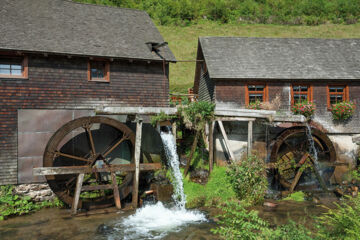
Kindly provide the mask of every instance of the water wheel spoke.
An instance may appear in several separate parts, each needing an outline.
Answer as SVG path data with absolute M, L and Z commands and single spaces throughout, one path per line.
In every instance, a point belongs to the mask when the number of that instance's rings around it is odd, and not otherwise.
M 81 157 L 76 156 L 69 154 L 63 153 L 59 151 L 55 151 L 55 155 L 57 156 L 61 156 L 77 160 L 87 162 L 93 162 L 89 160 Z
M 290 151 L 291 152 L 295 155 L 295 153 L 299 150 L 297 149 L 293 146 L 290 144 L 285 140 L 284 143 Z
M 303 169 L 299 168 L 291 184 L 290 188 L 290 192 L 293 192 L 295 188 L 298 183 L 303 172 Z
M 88 139 L 90 144 L 91 150 L 92 155 L 95 155 L 96 153 L 95 146 L 93 138 L 91 129 L 91 125 L 85 125 L 83 128 L 85 129 L 86 133 Z
M 101 155 L 105 158 L 108 155 L 118 146 L 124 141 L 129 139 L 129 136 L 125 134 L 124 134 L 122 138 L 113 145 L 111 146 L 113 147 L 108 146 L 111 147 L 107 149 L 109 150 L 104 151 L 106 152 Z

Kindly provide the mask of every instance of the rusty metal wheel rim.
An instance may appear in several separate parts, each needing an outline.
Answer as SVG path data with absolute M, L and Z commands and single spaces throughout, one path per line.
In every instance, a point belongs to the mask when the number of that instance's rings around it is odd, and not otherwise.
M 89 153 L 85 156 L 75 156 L 69 157 L 73 160 L 73 164 L 80 165 L 89 165 L 94 164 L 102 153 L 101 159 L 102 157 L 106 163 L 106 157 L 110 155 L 119 146 L 125 142 L 129 143 L 129 148 L 131 155 L 130 161 L 133 162 L 133 147 L 135 144 L 135 135 L 131 129 L 124 124 L 113 119 L 105 117 L 96 116 L 94 117 L 84 117 L 73 120 L 64 125 L 54 133 L 47 145 L 44 152 L 43 163 L 44 167 L 53 167 L 56 160 L 59 156 L 64 157 L 58 149 L 65 137 L 78 129 L 83 129 L 85 135 L 88 140 Z M 101 126 L 105 126 L 113 128 L 117 130 L 117 134 L 121 134 L 121 139 L 115 139 L 115 142 L 101 153 L 97 153 L 94 145 L 94 141 L 92 138 L 92 134 L 91 125 L 98 124 Z M 68 189 L 64 189 L 64 186 L 61 187 L 60 181 L 63 184 L 64 179 L 70 175 L 60 175 L 58 176 L 46 176 L 49 185 L 56 195 L 64 202 L 68 205 L 72 205 L 73 200 L 72 193 L 68 191 L 73 187 L 69 185 Z M 123 180 L 122 184 L 119 187 L 122 198 L 125 198 L 130 192 L 130 185 L 132 181 L 132 173 L 128 173 Z M 83 203 L 80 198 L 79 207 L 82 207 Z M 96 203 L 98 200 L 94 198 L 93 202 Z M 112 199 L 111 195 L 106 198 Z M 83 162 L 85 164 L 80 164 L 79 161 Z M 75 176 L 71 176 L 72 179 Z
M 281 164 L 286 158 L 289 162 L 291 161 L 289 156 L 294 156 L 295 161 L 295 173 L 300 169 L 302 164 L 304 164 L 305 160 L 308 160 L 306 154 L 310 153 L 306 150 L 306 142 L 293 146 L 288 141 L 298 136 L 306 134 L 306 130 L 305 127 L 294 127 L 296 128 L 287 129 L 280 134 L 276 139 L 271 150 L 270 161 L 276 165 Z M 316 147 L 319 151 L 319 158 L 323 164 L 329 163 L 330 164 L 336 161 L 336 152 L 334 147 L 331 141 L 326 134 L 319 130 L 311 127 L 311 130 Z M 278 167 L 274 174 L 276 178 L 281 185 L 287 189 L 290 189 L 292 185 L 292 182 L 289 176 L 281 176 L 285 173 L 280 173 Z M 305 184 L 299 186 L 296 187 L 296 190 L 308 190 L 314 188 L 318 184 L 310 184 L 305 186 Z M 332 175 L 328 174 L 324 176 L 326 182 L 328 182 L 331 176 Z M 287 148 L 292 150 L 288 151 L 287 152 Z M 311 159 L 311 155 L 309 158 Z

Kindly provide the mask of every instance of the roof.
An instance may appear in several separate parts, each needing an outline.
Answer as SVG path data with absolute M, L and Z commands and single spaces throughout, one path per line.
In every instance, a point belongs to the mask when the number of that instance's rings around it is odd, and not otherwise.
M 360 79 L 360 39 L 316 39 L 304 38 L 298 39 L 292 38 L 253 38 L 231 37 L 201 37 L 199 41 L 210 77 L 214 79 L 218 78 L 229 79 L 333 79 Z
M 137 10 L 88 4 L 83 4 L 65 0 L 0 0 L 0 49 L 5 50 L 12 50 L 88 56 L 97 56 L 113 58 L 139 59 L 152 60 L 162 60 L 162 58 L 153 52 L 151 52 L 146 44 L 148 42 L 155 42 L 160 43 L 164 41 L 158 30 L 146 12 Z M 158 53 L 168 61 L 177 61 L 168 46 L 160 47 Z

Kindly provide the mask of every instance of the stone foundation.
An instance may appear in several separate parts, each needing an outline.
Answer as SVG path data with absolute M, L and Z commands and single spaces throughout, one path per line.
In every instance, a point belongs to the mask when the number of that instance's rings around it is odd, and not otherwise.
M 50 188 L 48 184 L 44 183 L 42 184 L 24 184 L 18 185 L 14 188 L 13 193 L 17 195 L 25 196 L 29 196 L 32 200 L 36 202 L 49 201 L 54 200 L 55 196 L 55 195 Z

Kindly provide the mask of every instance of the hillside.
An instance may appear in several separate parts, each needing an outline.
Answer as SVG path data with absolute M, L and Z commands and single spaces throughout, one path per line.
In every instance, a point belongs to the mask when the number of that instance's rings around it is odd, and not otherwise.
M 157 26 L 164 38 L 167 42 L 178 60 L 195 60 L 197 49 L 198 36 L 230 36 L 253 37 L 265 37 L 310 38 L 360 38 L 360 23 L 350 25 L 336 24 L 326 24 L 315 26 L 300 26 L 278 25 L 248 24 L 238 25 L 240 24 L 221 24 L 209 21 L 207 21 L 194 25 L 182 27 L 180 26 Z M 195 63 L 191 62 L 189 63 L 179 62 L 170 66 L 170 92 L 186 93 L 188 88 L 193 86 L 195 67 Z

